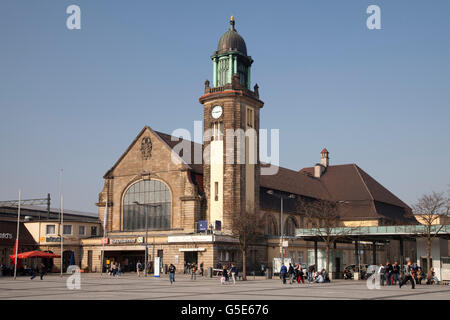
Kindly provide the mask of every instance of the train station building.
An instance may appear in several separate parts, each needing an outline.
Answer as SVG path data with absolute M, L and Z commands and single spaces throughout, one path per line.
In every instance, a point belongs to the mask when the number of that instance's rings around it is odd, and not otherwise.
M 233 218 L 243 211 L 256 212 L 263 224 L 264 240 L 251 244 L 247 253 L 248 270 L 258 271 L 262 265 L 271 266 L 273 259 L 284 255 L 293 261 L 309 265 L 314 263 L 314 253 L 319 252 L 319 268 L 324 262 L 322 243 L 318 243 L 315 251 L 314 242 L 296 237 L 295 230 L 306 226 L 306 220 L 298 200 L 304 198 L 326 200 L 344 204 L 346 209 L 341 212 L 342 226 L 372 226 L 417 224 L 411 209 L 356 164 L 331 164 L 328 150 L 324 149 L 317 156 L 317 163 L 313 162 L 316 155 L 311 155 L 312 166 L 299 170 L 277 167 L 273 174 L 263 174 L 264 165 L 259 160 L 259 140 L 260 118 L 264 116 L 264 105 L 258 85 L 252 85 L 251 70 L 254 61 L 248 53 L 245 41 L 237 31 L 233 17 L 228 29 L 222 36 L 211 58 L 213 67 L 212 81 L 206 81 L 199 101 L 203 109 L 203 127 L 209 130 L 201 144 L 153 130 L 150 126 L 144 126 L 120 157 L 104 175 L 104 186 L 99 195 L 98 204 L 98 217 L 106 227 L 106 236 L 81 239 L 84 254 L 80 264 L 91 271 L 99 271 L 101 264 L 101 249 L 105 249 L 105 260 L 118 261 L 127 269 L 134 270 L 138 261 L 144 262 L 144 252 L 147 244 L 149 262 L 156 256 L 161 257 L 162 265 L 173 263 L 181 271 L 186 262 L 204 264 L 205 268 L 234 263 L 242 270 L 239 246 L 233 234 Z M 228 129 L 254 132 L 255 145 L 250 138 L 243 139 L 243 162 L 227 160 L 239 153 L 238 146 L 228 143 Z M 331 267 L 337 270 L 354 261 L 354 245 L 342 243 L 338 245 Z M 371 257 L 373 245 L 377 246 L 378 261 L 386 260 L 386 246 L 367 242 L 367 254 Z M 392 244 L 389 253 L 394 258 L 400 254 L 399 248 Z M 283 214 L 281 214 L 281 198 L 283 198 Z M 198 162 L 198 150 L 203 161 Z M 281 232 L 285 242 L 280 241 Z

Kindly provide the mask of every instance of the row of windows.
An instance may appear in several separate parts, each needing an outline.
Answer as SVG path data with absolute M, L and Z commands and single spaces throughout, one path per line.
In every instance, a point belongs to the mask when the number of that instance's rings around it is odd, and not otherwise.
M 46 235 L 56 235 L 56 225 L 54 224 L 50 224 L 46 226 Z M 73 225 L 69 225 L 65 224 L 63 226 L 63 235 L 73 235 Z M 87 235 L 86 234 L 86 226 L 78 226 L 78 235 L 83 236 Z M 97 236 L 97 226 L 91 226 L 91 231 L 90 235 L 93 236 Z

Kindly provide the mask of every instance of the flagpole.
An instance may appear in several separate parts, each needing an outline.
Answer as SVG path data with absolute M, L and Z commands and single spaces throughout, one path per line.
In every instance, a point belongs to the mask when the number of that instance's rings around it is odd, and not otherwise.
M 17 226 L 16 237 L 15 252 L 15 256 L 14 275 L 14 280 L 16 279 L 17 269 L 18 251 L 19 234 L 20 218 L 21 200 L 21 189 L 19 189 L 19 194 L 18 209 Z
M 62 228 L 61 237 L 61 278 L 63 274 L 63 242 L 64 228 L 63 230 L 64 224 L 64 220 L 63 216 L 64 212 L 63 205 L 63 197 L 61 194 L 61 230 Z
M 63 272 L 63 232 L 64 234 L 63 225 L 63 205 L 62 186 L 62 179 L 63 169 L 60 170 L 59 181 L 59 186 L 60 206 L 60 248 L 61 252 L 60 257 L 60 275 L 62 278 Z
M 104 249 L 106 234 L 107 213 L 108 207 L 108 199 L 106 199 L 106 202 L 104 216 L 104 224 L 103 222 L 104 230 L 102 240 L 102 244 L 101 261 L 101 278 L 103 274 L 104 254 Z

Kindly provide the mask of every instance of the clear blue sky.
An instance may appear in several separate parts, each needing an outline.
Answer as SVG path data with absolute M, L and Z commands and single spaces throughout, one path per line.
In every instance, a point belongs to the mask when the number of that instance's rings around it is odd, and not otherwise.
M 227 30 L 229 17 L 235 15 L 236 28 L 246 41 L 249 54 L 253 57 L 252 80 L 260 85 L 260 95 L 265 104 L 261 114 L 261 128 L 280 128 L 280 164 L 295 170 L 319 162 L 321 148 L 330 150 L 331 164 L 355 163 L 410 205 L 422 194 L 432 190 L 445 191 L 450 181 L 450 125 L 450 1 L 383 1 L 379 0 L 313 1 L 234 1 L 169 1 L 51 0 L 43 1 L 1 0 L 0 5 L 0 200 L 17 198 L 17 189 L 22 188 L 24 198 L 44 197 L 49 191 L 57 203 L 59 169 L 64 168 L 63 188 L 65 208 L 96 212 L 95 203 L 103 185 L 102 176 L 115 162 L 145 125 L 170 134 L 176 128 L 193 129 L 193 120 L 202 120 L 202 108 L 197 99 L 202 95 L 205 78 L 212 80 L 211 56 L 221 35 Z M 81 6 L 82 30 L 67 30 L 66 25 L 66 7 L 72 4 Z M 366 8 L 371 4 L 380 5 L 382 30 L 368 30 Z

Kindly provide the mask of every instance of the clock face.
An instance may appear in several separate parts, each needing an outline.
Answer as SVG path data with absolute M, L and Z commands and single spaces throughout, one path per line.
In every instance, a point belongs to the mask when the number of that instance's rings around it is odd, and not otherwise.
M 215 106 L 212 108 L 211 115 L 214 119 L 216 119 L 220 118 L 223 112 L 223 110 L 221 106 Z

